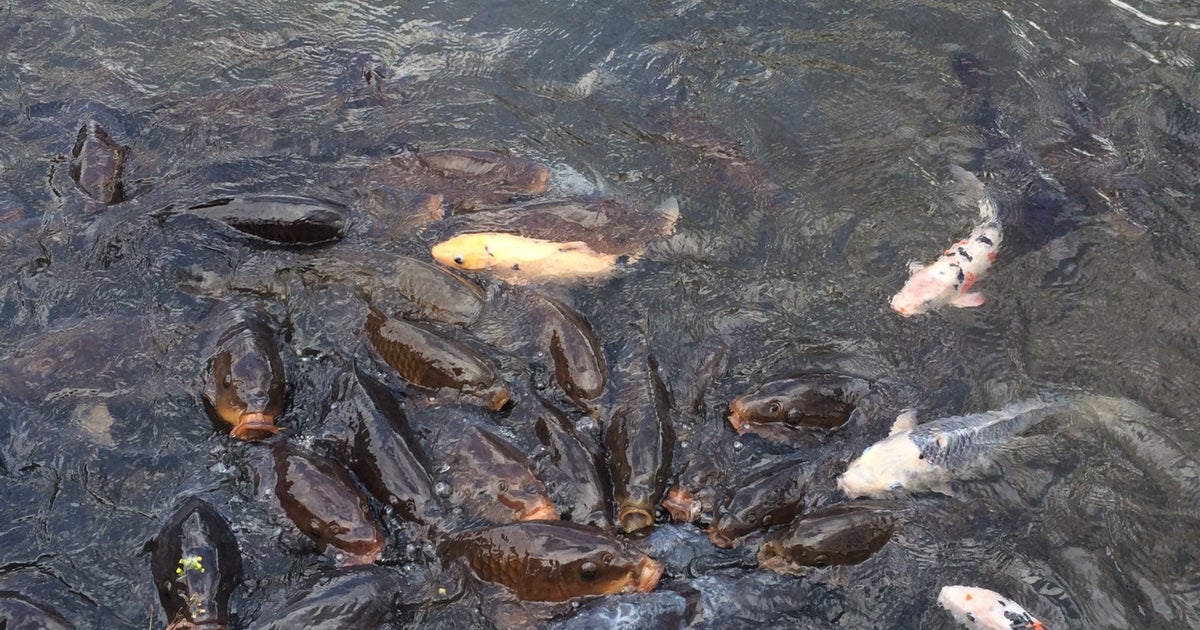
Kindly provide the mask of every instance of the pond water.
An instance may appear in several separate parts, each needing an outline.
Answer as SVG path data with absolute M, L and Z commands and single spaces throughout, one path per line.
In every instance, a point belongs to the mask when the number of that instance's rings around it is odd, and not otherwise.
M 227 301 L 261 300 L 285 325 L 289 405 L 279 425 L 302 443 L 320 434 L 334 357 L 356 354 L 336 304 L 355 297 L 345 286 L 293 292 L 213 290 L 203 282 L 373 248 L 422 258 L 443 234 L 436 226 L 384 243 L 352 228 L 341 244 L 305 251 L 266 248 L 198 221 L 163 219 L 163 211 L 238 193 L 293 194 L 353 203 L 353 186 L 366 169 L 407 148 L 498 148 L 551 166 L 550 196 L 600 195 L 652 206 L 673 195 L 682 209 L 674 237 L 653 243 L 627 273 L 560 289 L 591 323 L 613 362 L 631 323 L 645 327 L 690 444 L 675 458 L 725 461 L 728 475 L 794 451 L 847 459 L 886 434 L 890 421 L 794 448 L 735 434 L 725 420 L 731 398 L 774 376 L 829 369 L 897 383 L 923 420 L 996 408 L 1039 392 L 1075 390 L 1136 401 L 1138 412 L 1045 425 L 1002 456 L 993 474 L 955 493 L 910 498 L 912 515 L 893 541 L 867 563 L 788 577 L 704 559 L 711 554 L 668 526 L 638 544 L 674 559 L 653 598 L 589 602 L 583 611 L 611 622 L 621 607 L 649 610 L 645 626 L 952 628 L 935 599 L 941 584 L 974 584 L 1006 593 L 1054 628 L 1200 628 L 1200 435 L 1200 216 L 1193 201 L 1200 175 L 1200 103 L 1195 66 L 1200 53 L 1200 6 L 1184 2 L 701 1 L 321 2 L 90 2 L 9 0 L 0 8 L 0 355 L 78 324 L 120 331 L 51 343 L 44 384 L 0 399 L 0 587 L 51 605 L 81 628 L 165 627 L 144 547 L 185 496 L 205 495 L 232 521 L 247 567 L 233 604 L 238 628 L 267 623 L 271 606 L 328 566 L 326 559 L 288 546 L 285 526 L 254 491 L 251 446 L 212 429 L 199 398 L 202 339 Z M 1046 245 L 1006 250 L 980 287 L 985 305 L 902 319 L 887 306 L 915 261 L 929 262 L 979 220 L 952 177 L 953 165 L 972 170 L 1007 203 L 1022 203 L 1016 165 L 986 154 L 973 108 L 951 69 L 951 57 L 969 50 L 987 70 L 1004 129 L 1029 163 L 1056 178 L 1055 164 L 1088 163 L 1095 143 L 1110 142 L 1121 168 L 1059 191 L 1073 228 Z M 92 119 L 129 150 L 123 203 L 105 207 L 82 194 L 67 171 L 77 132 Z M 538 625 L 549 613 L 487 605 L 489 596 L 469 593 L 451 603 L 411 605 L 393 622 L 401 626 Z M 1091 207 L 1093 189 L 1115 179 L 1146 233 L 1132 236 Z M 1103 138 L 1072 147 L 1068 129 L 1072 95 L 1085 95 Z M 400 543 L 385 564 L 420 576 L 419 551 Z

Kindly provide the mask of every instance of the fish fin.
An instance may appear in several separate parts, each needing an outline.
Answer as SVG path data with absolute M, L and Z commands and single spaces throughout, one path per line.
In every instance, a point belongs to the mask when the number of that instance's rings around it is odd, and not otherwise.
M 891 428 L 888 438 L 902 432 L 911 430 L 917 426 L 917 418 L 915 409 L 904 409 L 897 417 Z
M 567 252 L 580 250 L 591 251 L 590 247 L 586 242 L 580 241 L 571 241 L 560 243 L 557 248 L 558 252 Z
M 966 308 L 979 307 L 985 303 L 985 298 L 983 294 L 978 292 L 974 293 L 964 293 L 949 303 L 950 305 L 959 308 Z
M 917 273 L 928 266 L 924 263 L 916 261 L 911 261 L 908 265 L 908 271 L 911 273 Z

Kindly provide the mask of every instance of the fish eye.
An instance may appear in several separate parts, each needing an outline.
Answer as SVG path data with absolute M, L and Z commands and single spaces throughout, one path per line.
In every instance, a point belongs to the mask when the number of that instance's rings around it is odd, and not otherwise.
M 769 413 L 776 414 L 780 412 L 782 408 L 781 404 L 777 401 L 773 401 L 769 403 L 767 408 Z
M 598 568 L 594 562 L 586 561 L 580 565 L 580 577 L 585 580 L 592 580 L 597 576 Z
M 755 523 L 757 520 L 757 516 L 752 512 L 748 512 L 746 515 L 746 520 L 750 523 Z
M 498 488 L 500 492 L 508 492 L 508 483 L 501 479 L 498 483 Z
M 226 373 L 222 379 L 222 383 L 223 387 L 227 388 L 231 387 L 233 381 L 231 373 Z
M 464 257 L 461 255 L 456 255 L 453 259 L 453 260 L 456 264 L 463 265 L 465 261 Z
M 890 484 L 889 483 L 888 489 L 893 491 L 901 489 L 901 483 L 897 481 Z
M 605 553 L 602 557 L 603 563 L 607 566 L 612 564 L 614 557 L 612 553 Z

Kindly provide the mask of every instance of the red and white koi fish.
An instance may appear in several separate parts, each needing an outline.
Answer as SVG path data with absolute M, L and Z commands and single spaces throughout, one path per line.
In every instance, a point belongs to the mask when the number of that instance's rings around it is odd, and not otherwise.
M 959 308 L 978 307 L 986 300 L 981 292 L 969 292 L 977 280 L 983 277 L 994 262 L 1003 238 L 1003 232 L 994 202 L 985 195 L 979 202 L 982 221 L 975 228 L 968 237 L 950 246 L 936 261 L 929 265 L 914 262 L 909 265 L 911 275 L 901 290 L 890 300 L 891 308 L 904 317 L 925 313 L 947 304 Z
M 965 627 L 980 630 L 1048 630 L 1045 625 L 1013 601 L 995 592 L 983 588 L 964 586 L 946 586 L 941 589 L 937 600 L 951 615 L 957 621 Z

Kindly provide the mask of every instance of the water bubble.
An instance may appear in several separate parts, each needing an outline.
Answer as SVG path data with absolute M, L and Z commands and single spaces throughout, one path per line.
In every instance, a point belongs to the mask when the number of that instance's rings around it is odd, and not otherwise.
M 436 470 L 436 474 L 445 474 L 449 472 L 451 468 L 448 463 L 441 463 Z
M 685 440 L 679 442 L 679 446 L 684 449 L 688 448 L 689 447 L 689 443 Z
M 438 481 L 434 486 L 434 490 L 436 494 L 443 497 L 447 497 L 450 493 L 450 487 L 447 483 Z
M 733 448 L 740 451 L 745 446 L 744 443 L 739 440 L 733 442 Z
M 576 424 L 578 430 L 586 432 L 590 432 L 595 431 L 598 427 L 596 420 L 589 416 L 585 415 L 578 420 Z

